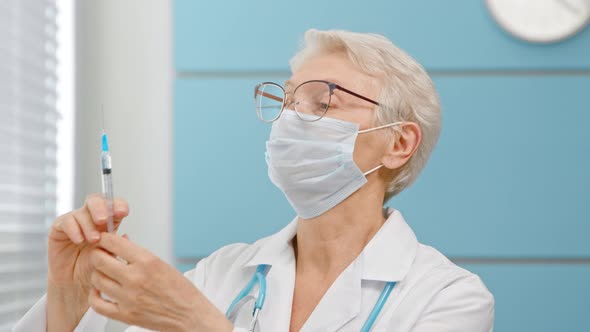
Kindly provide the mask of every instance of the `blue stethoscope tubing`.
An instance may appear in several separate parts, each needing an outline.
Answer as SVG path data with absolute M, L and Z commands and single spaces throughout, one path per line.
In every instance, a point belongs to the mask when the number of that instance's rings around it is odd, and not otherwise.
M 253 332 L 255 328 L 257 321 L 259 312 L 261 311 L 264 304 L 265 299 L 266 295 L 266 279 L 265 274 L 267 270 L 268 265 L 260 264 L 257 268 L 252 278 L 244 288 L 240 292 L 232 302 L 226 312 L 226 316 L 228 319 L 230 315 L 234 310 L 235 306 L 252 291 L 254 285 L 258 284 L 258 295 L 255 302 L 253 313 L 253 318 L 249 330 Z
M 255 303 L 253 313 L 253 319 L 249 331 L 253 331 L 257 322 L 259 312 L 262 310 L 266 295 L 266 279 L 265 275 L 268 270 L 268 265 L 261 264 L 257 268 L 255 273 L 252 278 L 244 288 L 240 292 L 232 302 L 226 312 L 226 317 L 229 317 L 234 310 L 236 305 L 250 293 L 255 285 L 258 284 L 258 296 Z M 367 319 L 360 330 L 362 332 L 369 332 L 373 326 L 376 320 L 395 286 L 396 282 L 387 282 L 382 291 L 377 301 L 371 311 Z
M 395 286 L 396 282 L 387 282 L 382 291 L 378 299 L 370 313 L 362 328 L 361 327 L 361 332 L 369 332 L 374 324 L 377 318 L 388 299 L 390 294 Z

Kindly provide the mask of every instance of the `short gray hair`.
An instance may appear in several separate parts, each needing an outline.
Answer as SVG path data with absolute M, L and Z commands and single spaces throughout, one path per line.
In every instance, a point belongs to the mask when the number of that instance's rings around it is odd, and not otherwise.
M 376 112 L 376 126 L 401 121 L 414 121 L 420 126 L 422 133 L 422 140 L 416 151 L 407 164 L 400 169 L 399 173 L 388 185 L 384 201 L 388 200 L 399 193 L 414 182 L 427 162 L 432 151 L 438 140 L 441 128 L 441 109 L 438 95 L 432 81 L 422 66 L 406 53 L 394 45 L 390 40 L 378 34 L 360 33 L 338 30 L 321 31 L 312 29 L 305 32 L 303 47 L 290 61 L 291 69 L 293 73 L 309 58 L 317 55 L 338 52 L 344 52 L 352 62 L 368 75 L 378 78 L 381 84 L 381 91 L 378 101 L 382 104 L 391 107 L 380 107 L 381 111 Z

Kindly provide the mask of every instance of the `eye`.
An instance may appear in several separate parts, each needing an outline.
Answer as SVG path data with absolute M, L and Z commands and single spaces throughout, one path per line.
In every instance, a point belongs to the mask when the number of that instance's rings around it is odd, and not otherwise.
M 329 107 L 332 108 L 334 100 L 329 94 L 330 93 L 324 93 L 320 95 L 317 104 L 319 107 L 321 111 L 326 111 Z
M 340 104 L 341 100 L 340 99 L 336 94 L 332 94 L 332 95 L 329 99 L 323 100 L 322 99 L 322 104 L 325 104 L 327 110 L 328 105 L 330 109 L 338 108 Z M 329 100 L 329 104 L 325 103 Z

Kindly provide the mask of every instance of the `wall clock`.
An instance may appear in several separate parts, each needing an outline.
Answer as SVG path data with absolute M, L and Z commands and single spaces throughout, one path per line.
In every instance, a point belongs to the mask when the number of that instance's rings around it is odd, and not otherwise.
M 493 17 L 502 28 L 512 35 L 523 40 L 535 43 L 550 43 L 560 41 L 569 38 L 584 29 L 590 21 L 590 0 L 486 0 L 486 4 Z

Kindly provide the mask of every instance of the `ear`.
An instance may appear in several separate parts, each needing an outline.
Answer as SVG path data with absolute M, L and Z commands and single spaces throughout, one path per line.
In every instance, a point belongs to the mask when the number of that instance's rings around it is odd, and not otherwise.
M 413 122 L 405 122 L 400 125 L 400 130 L 395 133 L 383 158 L 382 162 L 384 166 L 389 169 L 398 169 L 407 163 L 408 161 L 417 149 L 421 141 L 422 135 L 419 125 Z

